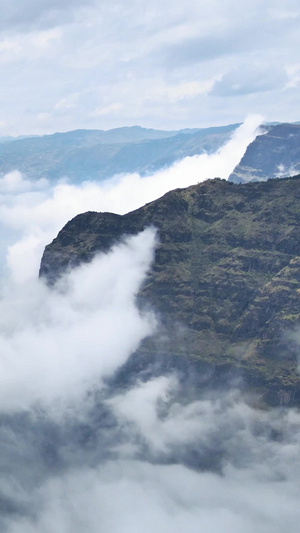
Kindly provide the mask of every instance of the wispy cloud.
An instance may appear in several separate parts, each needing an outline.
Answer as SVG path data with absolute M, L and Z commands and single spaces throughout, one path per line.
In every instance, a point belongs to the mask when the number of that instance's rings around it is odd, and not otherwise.
M 0 371 L 1 377 L 0 412 L 8 412 L 26 409 L 37 403 L 41 404 L 61 399 L 81 401 L 88 390 L 96 385 L 100 387 L 102 378 L 117 369 L 136 348 L 141 340 L 152 331 L 154 324 L 151 315 L 141 315 L 135 306 L 135 297 L 151 264 L 155 242 L 155 231 L 146 229 L 140 236 L 130 238 L 111 251 L 108 255 L 98 257 L 89 265 L 82 266 L 66 276 L 55 290 L 51 290 L 37 279 L 21 286 L 10 286 L 2 292 L 0 303 L 1 312 L 0 327 Z
M 238 122 L 250 112 L 261 113 L 269 120 L 295 121 L 298 98 L 297 87 L 286 79 L 286 68 L 298 63 L 299 33 L 299 9 L 295 0 L 287 0 L 279 7 L 270 0 L 263 2 L 256 0 L 246 7 L 233 0 L 194 1 L 166 3 L 129 0 L 125 6 L 101 0 L 55 2 L 28 0 L 22 2 L 3 2 L 0 26 L 0 65 L 2 84 L 3 134 L 47 133 L 82 128 L 108 128 L 137 124 L 164 129 L 207 126 Z M 57 107 L 58 102 L 69 102 L 69 94 L 78 94 L 75 107 Z M 40 112 L 49 113 L 49 120 L 41 122 L 36 118 Z M 215 90 L 209 90 L 215 81 Z

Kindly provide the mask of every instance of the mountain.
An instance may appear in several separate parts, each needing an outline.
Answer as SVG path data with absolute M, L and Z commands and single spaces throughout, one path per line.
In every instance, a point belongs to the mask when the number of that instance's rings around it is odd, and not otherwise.
M 293 178 L 240 184 L 218 179 L 210 180 L 188 188 L 175 190 L 137 210 L 123 216 L 110 213 L 88 212 L 77 216 L 66 225 L 46 248 L 41 262 L 40 275 L 53 284 L 67 268 L 91 260 L 97 251 L 106 251 L 124 235 L 136 234 L 149 225 L 154 225 L 158 230 L 160 242 L 156 250 L 154 266 L 139 297 L 140 305 L 151 304 L 160 317 L 161 325 L 159 334 L 144 342 L 139 355 L 146 360 L 157 354 L 160 359 L 181 368 L 186 361 L 197 369 L 198 376 L 208 375 L 220 384 L 224 379 L 241 379 L 246 390 L 255 391 L 267 404 L 300 404 L 300 379 L 297 369 L 297 355 L 299 351 L 300 289 L 300 176 Z
M 0 143 L 0 177 L 14 170 L 19 170 L 31 179 L 47 178 L 53 181 L 67 177 L 73 182 L 79 182 L 90 179 L 95 180 L 102 180 L 119 173 L 136 172 L 143 174 L 149 173 L 171 164 L 175 161 L 184 157 L 206 152 L 214 152 L 227 140 L 239 124 L 202 129 L 188 129 L 177 131 L 164 131 L 142 128 L 138 126 L 119 128 L 107 131 L 97 130 L 80 130 L 37 137 L 29 137 L 12 141 Z
M 4 143 L 11 142 L 18 140 L 26 139 L 27 138 L 32 138 L 36 136 L 34 135 L 21 135 L 16 137 L 10 136 L 1 136 L 0 139 L 0 143 Z
M 243 183 L 255 180 L 260 181 L 278 177 L 285 177 L 298 174 L 300 171 L 300 125 L 296 123 L 292 124 L 278 124 L 274 126 L 268 126 L 266 133 L 257 136 L 255 140 L 249 145 L 243 157 L 230 176 L 228 180 L 238 183 Z

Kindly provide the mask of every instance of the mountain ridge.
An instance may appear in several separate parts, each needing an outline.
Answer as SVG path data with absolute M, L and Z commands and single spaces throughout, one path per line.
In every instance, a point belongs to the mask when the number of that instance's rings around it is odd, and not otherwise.
M 244 155 L 227 180 L 237 183 L 245 183 L 251 181 L 260 181 L 278 177 L 286 177 L 299 174 L 300 170 L 300 125 L 297 123 L 281 123 L 267 128 L 267 130 L 262 135 L 258 135 L 254 141 L 250 143 Z
M 40 275 L 53 284 L 66 269 L 91 260 L 96 252 L 105 252 L 125 234 L 135 234 L 152 224 L 158 229 L 160 243 L 156 249 L 154 265 L 139 296 L 140 304 L 149 303 L 160 316 L 162 329 L 168 337 L 168 347 L 163 348 L 165 355 L 177 356 L 213 366 L 218 373 L 221 368 L 239 370 L 250 390 L 257 390 L 262 398 L 270 404 L 286 403 L 291 405 L 300 403 L 300 380 L 297 361 L 298 343 L 296 330 L 300 323 L 300 177 L 272 180 L 258 183 L 238 184 L 218 179 L 211 180 L 183 189 L 177 189 L 135 211 L 122 216 L 111 213 L 88 212 L 77 216 L 65 226 L 51 244 L 46 247 L 41 262 Z M 156 337 L 145 342 L 141 349 L 145 357 L 150 356 L 161 341 Z
M 239 124 L 209 128 L 189 129 L 174 131 L 166 131 L 143 128 L 139 126 L 117 128 L 110 130 L 79 130 L 42 136 L 30 137 L 0 143 L 0 177 L 12 171 L 17 169 L 30 179 L 36 180 L 44 177 L 54 182 L 66 177 L 73 182 L 81 182 L 85 180 L 104 180 L 116 174 L 138 172 L 143 175 L 167 166 L 184 157 L 206 152 L 210 153 L 215 151 L 227 140 Z

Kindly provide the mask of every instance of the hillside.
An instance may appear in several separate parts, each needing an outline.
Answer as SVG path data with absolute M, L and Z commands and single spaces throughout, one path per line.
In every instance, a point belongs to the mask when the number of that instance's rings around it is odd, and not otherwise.
M 188 129 L 176 131 L 165 131 L 142 128 L 138 126 L 118 128 L 106 131 L 100 130 L 79 130 L 38 137 L 29 137 L 6 142 L 0 142 L 0 177 L 7 173 L 17 169 L 33 180 L 44 178 L 54 181 L 67 177 L 73 182 L 80 182 L 84 180 L 102 180 L 119 173 L 136 172 L 143 174 L 149 173 L 171 164 L 175 161 L 184 157 L 206 152 L 210 153 L 215 151 L 227 141 L 238 124 L 202 129 Z
M 300 327 L 300 176 L 294 178 L 273 180 L 242 185 L 218 179 L 210 180 L 188 188 L 171 191 L 161 198 L 135 211 L 123 216 L 107 213 L 90 212 L 77 216 L 65 226 L 51 244 L 46 247 L 41 264 L 40 274 L 53 283 L 66 268 L 90 260 L 97 251 L 105 251 L 124 234 L 134 234 L 151 224 L 158 229 L 160 241 L 155 257 L 155 263 L 140 296 L 141 306 L 146 300 L 160 314 L 162 324 L 160 332 L 155 338 L 145 342 L 141 350 L 144 357 L 150 357 L 154 352 L 180 360 L 187 359 L 201 365 L 208 365 L 217 376 L 233 373 L 243 376 L 245 387 L 257 392 L 270 404 L 300 404 L 300 378 L 297 371 L 297 356 L 299 349 L 295 332 Z M 163 332 L 165 341 L 159 335 Z
M 255 140 L 249 145 L 243 157 L 232 173 L 229 177 L 229 181 L 237 183 L 243 183 L 251 181 L 259 181 L 279 177 L 286 177 L 300 173 L 300 124 L 278 124 L 274 126 L 268 126 L 268 130 L 265 134 L 257 136 Z

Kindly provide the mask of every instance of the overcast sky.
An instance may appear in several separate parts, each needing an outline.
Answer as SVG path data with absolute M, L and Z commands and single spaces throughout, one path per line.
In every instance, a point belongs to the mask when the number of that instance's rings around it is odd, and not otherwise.
M 250 113 L 260 113 L 269 121 L 296 121 L 300 119 L 297 109 L 299 103 L 300 63 L 299 3 L 295 0 L 254 0 L 250 2 L 234 0 L 129 0 L 123 1 L 109 0 L 1 0 L 0 33 L 1 110 L 0 123 L 0 135 L 41 134 L 80 128 L 94 128 L 105 129 L 134 124 L 163 129 L 176 129 L 184 127 L 204 127 L 242 121 Z

